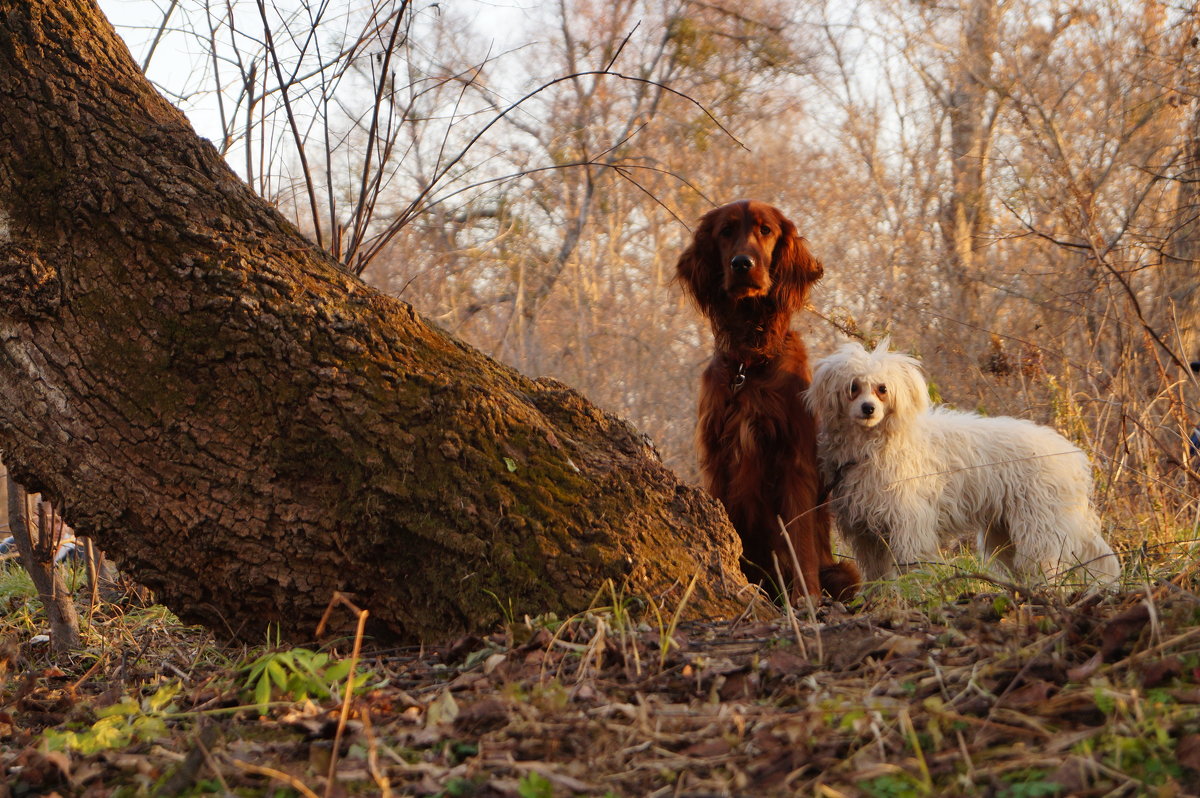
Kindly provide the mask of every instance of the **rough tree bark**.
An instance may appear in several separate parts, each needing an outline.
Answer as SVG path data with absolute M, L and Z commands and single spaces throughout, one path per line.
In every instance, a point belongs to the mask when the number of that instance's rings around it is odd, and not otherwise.
M 713 615 L 734 611 L 741 580 L 735 535 L 715 501 L 672 476 L 637 432 L 559 383 L 525 378 L 426 324 L 409 308 L 347 275 L 231 173 L 210 144 L 197 138 L 181 114 L 154 93 L 91 0 L 0 0 L 0 448 L 11 455 L 19 482 L 50 497 L 79 534 L 91 536 L 183 619 L 244 640 L 261 641 L 269 623 L 293 640 L 308 639 L 334 590 L 349 592 L 370 611 L 375 635 L 392 640 L 434 639 L 490 627 L 499 617 L 499 601 L 519 612 L 568 612 L 585 607 L 607 578 L 642 596 L 680 595 L 698 573 L 691 613 Z

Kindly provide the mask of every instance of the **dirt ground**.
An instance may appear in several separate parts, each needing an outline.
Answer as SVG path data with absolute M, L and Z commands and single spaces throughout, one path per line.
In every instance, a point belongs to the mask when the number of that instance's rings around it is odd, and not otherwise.
M 761 604 L 740 619 L 676 624 L 669 610 L 634 600 L 614 600 L 571 619 L 515 619 L 493 635 L 425 649 L 375 650 L 365 640 L 350 704 L 343 702 L 352 640 L 324 649 L 226 648 L 154 605 L 104 604 L 92 611 L 85 651 L 54 660 L 45 644 L 29 641 L 31 598 L 8 597 L 0 658 L 4 681 L 0 701 L 0 796 L 217 795 L 653 796 L 1200 795 L 1200 610 L 1195 577 L 1185 572 L 1120 595 L 1066 596 L 953 577 L 917 585 L 922 597 L 883 595 L 851 609 L 830 603 L 792 615 L 766 611 Z

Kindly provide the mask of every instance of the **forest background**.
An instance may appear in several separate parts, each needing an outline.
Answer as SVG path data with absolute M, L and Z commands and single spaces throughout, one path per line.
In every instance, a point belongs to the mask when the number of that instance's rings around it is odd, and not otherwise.
M 800 325 L 816 357 L 850 334 L 873 341 L 890 332 L 895 346 L 923 357 L 940 399 L 963 408 L 1054 423 L 1092 454 L 1099 472 L 1101 508 L 1114 537 L 1138 544 L 1173 535 L 1196 516 L 1188 437 L 1195 419 L 1193 362 L 1200 358 L 1196 282 L 1200 60 L 1194 7 L 1160 0 L 892 2 L 697 2 L 395 3 L 106 2 L 102 3 L 151 77 L 255 188 L 366 281 L 406 301 L 447 330 L 527 374 L 557 377 L 652 437 L 668 466 L 691 481 L 697 477 L 692 442 L 697 375 L 710 350 L 707 328 L 669 279 L 695 219 L 714 205 L 745 196 L 772 202 L 794 219 L 827 270 Z

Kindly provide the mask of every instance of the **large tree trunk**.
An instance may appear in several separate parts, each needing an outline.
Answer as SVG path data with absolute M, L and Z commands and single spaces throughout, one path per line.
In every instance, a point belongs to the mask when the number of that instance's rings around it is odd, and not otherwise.
M 269 624 L 291 640 L 309 638 L 333 591 L 351 592 L 370 612 L 376 634 L 394 641 L 439 638 L 492 625 L 502 603 L 518 612 L 571 611 L 585 607 L 606 578 L 644 597 L 680 596 L 695 573 L 699 576 L 689 607 L 694 615 L 729 613 L 741 581 L 734 533 L 715 501 L 677 481 L 635 431 L 553 380 L 528 380 L 426 324 L 408 307 L 348 276 L 238 180 L 177 111 L 153 92 L 91 0 L 0 0 L 0 448 L 12 455 L 20 482 L 49 496 L 80 535 L 90 535 L 182 618 L 243 639 L 261 640 Z

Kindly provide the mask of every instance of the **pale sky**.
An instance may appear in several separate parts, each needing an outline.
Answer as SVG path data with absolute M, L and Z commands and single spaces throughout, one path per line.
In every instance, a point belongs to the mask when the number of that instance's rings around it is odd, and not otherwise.
M 135 60 L 140 64 L 144 62 L 163 22 L 164 13 L 172 8 L 170 23 L 155 48 L 146 73 L 173 103 L 186 112 L 200 135 L 215 141 L 221 137 L 220 119 L 211 82 L 211 66 L 207 44 L 188 31 L 206 33 L 206 24 L 201 0 L 183 0 L 176 4 L 169 0 L 98 0 L 99 5 L 128 45 Z M 425 0 L 412 5 L 418 12 L 452 6 L 473 17 L 479 30 L 492 38 L 496 50 L 512 46 L 513 33 L 519 29 L 525 15 L 542 4 L 546 0 Z M 299 0 L 272 0 L 271 7 L 301 7 Z M 244 0 L 235 4 L 249 15 L 257 13 L 255 4 Z M 339 0 L 347 10 L 358 4 L 353 0 Z

